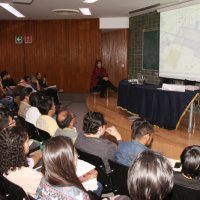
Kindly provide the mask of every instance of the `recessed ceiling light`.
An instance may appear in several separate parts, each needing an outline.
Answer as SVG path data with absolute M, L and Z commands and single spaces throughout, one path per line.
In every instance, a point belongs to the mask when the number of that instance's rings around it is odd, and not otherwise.
M 94 3 L 98 1 L 99 0 L 84 0 L 83 3 Z
M 79 13 L 79 10 L 73 9 L 55 9 L 51 11 L 53 12 L 60 15 L 74 15 Z
M 31 4 L 33 0 L 13 0 L 13 3 L 20 4 Z
M 2 7 L 14 15 L 19 18 L 24 18 L 25 16 L 18 11 L 13 7 L 11 6 L 7 3 L 0 3 L 1 8 Z
M 91 15 L 91 13 L 89 9 L 90 8 L 79 8 L 82 14 L 85 15 Z

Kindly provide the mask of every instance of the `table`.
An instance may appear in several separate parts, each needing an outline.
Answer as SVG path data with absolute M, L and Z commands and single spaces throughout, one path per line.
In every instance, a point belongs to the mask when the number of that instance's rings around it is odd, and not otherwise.
M 192 105 L 193 107 L 193 102 L 199 94 L 199 91 L 188 91 L 182 92 L 170 91 L 166 91 L 159 89 L 159 86 L 151 84 L 146 84 L 140 85 L 132 84 L 126 80 L 122 80 L 119 85 L 118 92 L 118 101 L 117 105 L 121 108 L 138 115 L 144 118 L 154 125 L 155 125 L 169 129 L 177 129 L 179 125 L 180 121 L 184 115 L 187 109 Z M 192 117 L 192 111 L 189 116 Z

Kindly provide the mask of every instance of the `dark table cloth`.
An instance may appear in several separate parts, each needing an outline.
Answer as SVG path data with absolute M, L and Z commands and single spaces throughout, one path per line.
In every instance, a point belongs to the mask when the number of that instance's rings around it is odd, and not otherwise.
M 184 91 L 186 92 L 167 91 L 161 90 L 157 85 L 149 84 L 138 85 L 129 83 L 127 80 L 122 80 L 119 85 L 118 92 L 118 106 L 131 112 L 135 114 L 139 114 L 139 116 L 144 118 L 153 124 L 162 127 L 169 129 L 173 129 L 178 128 L 179 122 L 181 118 L 185 111 L 193 100 L 197 97 L 199 91 Z

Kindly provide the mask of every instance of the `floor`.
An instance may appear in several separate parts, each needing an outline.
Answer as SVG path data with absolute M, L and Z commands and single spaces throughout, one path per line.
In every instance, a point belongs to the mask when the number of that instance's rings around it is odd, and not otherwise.
M 188 120 L 189 114 L 187 111 L 186 114 L 182 119 L 179 128 L 176 130 L 168 130 L 154 126 L 154 140 L 152 144 L 152 149 L 160 152 L 164 155 L 170 158 L 178 159 L 183 149 L 187 146 L 197 144 L 195 145 L 200 145 L 200 116 L 199 112 L 195 112 L 195 122 L 193 132 L 189 134 L 187 130 L 188 126 Z M 88 96 L 86 102 L 88 109 L 92 111 L 99 111 L 103 113 L 108 124 L 109 125 L 113 125 L 117 127 L 122 136 L 123 140 L 130 141 L 131 139 L 131 126 L 132 122 L 127 118 L 132 115 L 127 112 L 117 108 L 117 95 L 113 93 L 109 93 L 108 105 L 107 103 L 107 99 L 103 99 L 98 96 L 94 98 L 93 94 Z

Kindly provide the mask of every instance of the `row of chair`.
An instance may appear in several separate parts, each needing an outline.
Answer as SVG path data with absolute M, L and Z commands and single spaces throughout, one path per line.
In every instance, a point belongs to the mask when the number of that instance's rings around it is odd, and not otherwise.
M 113 161 L 109 160 L 109 164 L 111 169 L 111 172 L 109 173 L 106 172 L 104 164 L 101 158 L 97 156 L 84 152 L 78 149 L 77 148 L 77 152 L 79 156 L 79 158 L 94 165 L 96 168 L 96 169 L 98 172 L 97 180 L 103 185 L 103 193 L 107 193 L 112 192 L 116 194 L 127 195 L 128 195 L 127 182 L 128 167 L 120 164 Z
M 29 138 L 40 142 L 44 142 L 50 138 L 51 138 L 50 134 L 47 132 L 38 128 L 37 128 L 32 124 L 24 120 L 25 119 L 19 116 L 18 117 L 18 118 L 21 124 L 27 129 L 29 136 Z
M 113 161 L 109 160 L 109 164 L 112 171 L 108 174 L 106 173 L 104 164 L 101 158 L 97 156 L 93 155 L 87 153 L 77 149 L 78 155 L 79 153 L 79 158 L 92 164 L 95 166 L 97 171 L 98 171 L 98 175 L 97 179 L 103 186 L 103 193 L 112 192 L 115 194 L 125 195 L 129 196 L 127 184 L 128 169 L 130 169 L 128 167 L 120 164 Z M 173 190 L 172 191 L 170 195 L 167 199 L 168 200 L 199 200 L 200 198 L 200 187 L 198 191 L 197 189 L 188 187 L 184 185 L 180 185 L 174 184 Z

